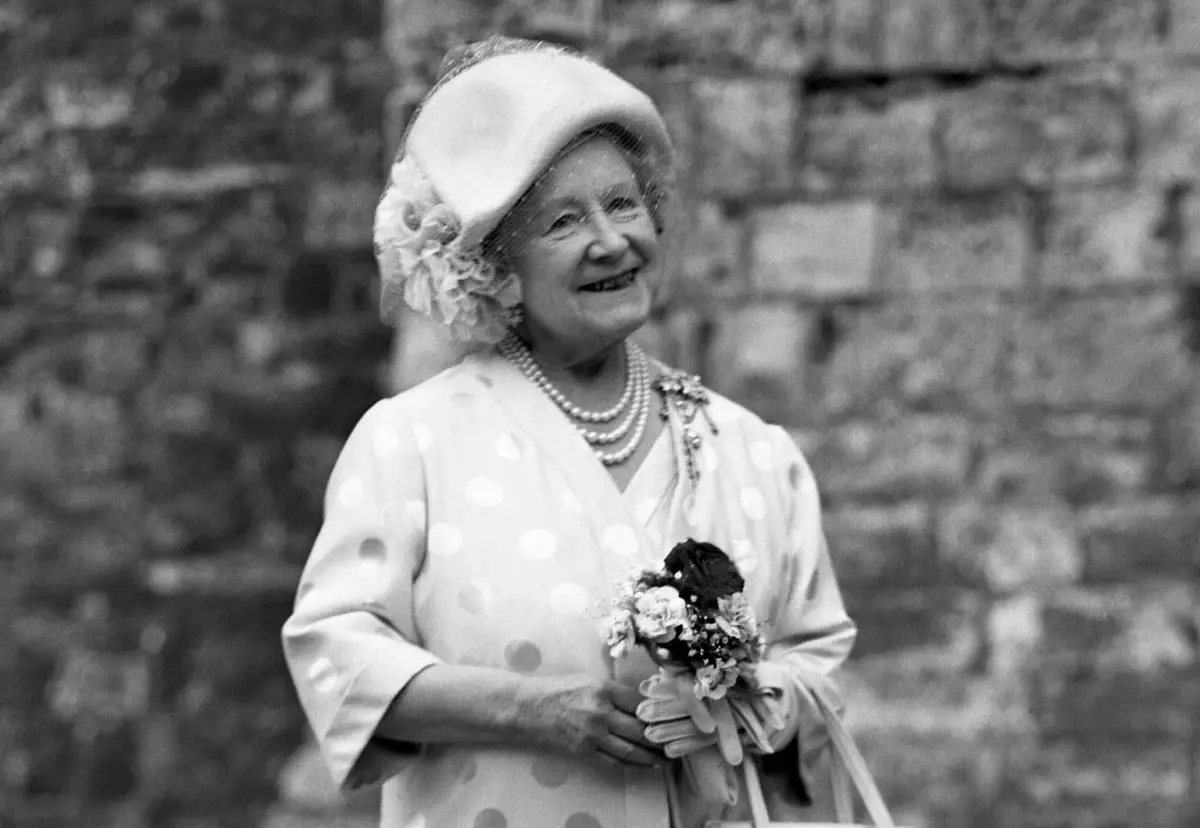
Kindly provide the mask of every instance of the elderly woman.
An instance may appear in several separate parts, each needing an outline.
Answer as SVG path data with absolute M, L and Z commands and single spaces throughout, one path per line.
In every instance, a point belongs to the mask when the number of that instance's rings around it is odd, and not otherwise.
M 817 491 L 809 466 L 784 431 L 650 358 L 628 338 L 646 322 L 663 265 L 661 241 L 672 194 L 672 145 L 662 118 L 647 96 L 592 61 L 559 46 L 497 38 L 454 51 L 413 118 L 377 213 L 375 229 L 385 315 L 395 316 L 402 301 L 480 346 L 447 372 L 368 409 L 349 437 L 329 480 L 323 523 L 282 636 L 303 706 L 336 782 L 344 789 L 383 783 L 382 825 L 429 828 L 695 826 L 738 810 L 681 769 L 677 756 L 706 744 L 699 730 L 649 715 L 638 685 L 657 669 L 647 656 L 612 660 L 601 627 L 617 581 L 632 567 L 657 565 L 676 542 L 693 537 L 726 549 L 746 578 L 746 595 L 769 631 L 757 678 L 780 705 L 768 741 L 789 763 L 798 796 L 827 740 L 810 689 L 832 691 L 828 676 L 846 658 L 856 634 L 842 604 L 822 532 Z

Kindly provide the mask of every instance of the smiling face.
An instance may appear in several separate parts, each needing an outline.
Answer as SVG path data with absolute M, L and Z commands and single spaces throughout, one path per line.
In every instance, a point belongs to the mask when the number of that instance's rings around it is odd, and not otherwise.
M 596 135 L 565 151 L 504 222 L 513 234 L 505 244 L 507 264 L 520 276 L 524 309 L 524 332 L 533 350 L 563 365 L 601 354 L 618 344 L 644 324 L 651 310 L 653 282 L 661 263 L 658 235 L 629 162 L 608 138 Z

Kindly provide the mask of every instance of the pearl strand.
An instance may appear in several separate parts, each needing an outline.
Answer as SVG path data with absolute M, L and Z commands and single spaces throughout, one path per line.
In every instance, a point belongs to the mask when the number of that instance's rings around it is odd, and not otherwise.
M 592 431 L 581 425 L 576 425 L 577 429 L 587 442 L 594 445 L 608 445 L 618 442 L 630 431 L 643 404 L 643 398 L 648 392 L 647 374 L 644 356 L 638 350 L 635 361 L 630 369 L 634 379 L 634 393 L 631 406 L 626 416 L 618 426 L 611 432 Z
M 640 445 L 644 436 L 650 409 L 648 389 L 643 396 L 636 427 L 628 443 L 621 450 L 614 452 L 604 452 L 597 449 L 593 449 L 595 456 L 606 466 L 618 465 L 626 461 L 633 455 Z
M 627 340 L 625 345 L 627 374 L 625 394 L 614 408 L 618 413 L 632 400 L 628 416 L 614 431 L 604 433 L 591 431 L 576 423 L 575 427 L 588 443 L 597 459 L 606 466 L 618 465 L 628 460 L 636 451 L 644 438 L 650 410 L 649 373 L 645 356 L 639 347 Z M 548 381 L 523 343 L 512 335 L 499 343 L 500 353 L 571 418 L 595 423 L 596 412 L 588 412 L 571 402 Z M 603 451 L 592 444 L 608 444 L 618 441 L 628 429 L 630 423 L 635 423 L 633 433 L 624 447 L 615 451 Z
M 627 372 L 626 383 L 621 397 L 612 408 L 602 411 L 588 411 L 570 401 L 544 374 L 523 342 L 514 335 L 510 335 L 500 342 L 501 353 L 511 361 L 561 409 L 575 419 L 590 423 L 610 422 L 621 414 L 629 406 L 635 385 L 632 371 Z M 626 364 L 628 369 L 632 352 L 632 344 L 627 341 L 625 347 Z

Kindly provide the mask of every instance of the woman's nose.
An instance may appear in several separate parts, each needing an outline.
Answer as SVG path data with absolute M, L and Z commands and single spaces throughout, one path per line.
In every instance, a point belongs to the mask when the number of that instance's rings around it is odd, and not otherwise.
M 588 254 L 597 259 L 608 259 L 620 257 L 629 249 L 630 243 L 626 236 L 620 232 L 618 228 L 609 216 L 603 212 L 594 213 L 592 222 L 593 226 L 594 238 L 588 249 Z

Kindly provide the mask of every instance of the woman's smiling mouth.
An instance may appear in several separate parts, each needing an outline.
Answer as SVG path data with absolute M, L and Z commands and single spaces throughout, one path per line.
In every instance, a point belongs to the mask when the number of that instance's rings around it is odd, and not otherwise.
M 639 268 L 634 268 L 611 277 L 585 285 L 580 288 L 581 291 L 598 292 L 606 292 L 620 290 L 630 286 L 634 281 L 638 273 Z

